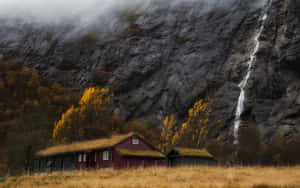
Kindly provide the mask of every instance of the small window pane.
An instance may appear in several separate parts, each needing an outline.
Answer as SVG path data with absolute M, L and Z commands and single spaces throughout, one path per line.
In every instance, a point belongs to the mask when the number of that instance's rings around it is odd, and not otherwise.
M 86 162 L 87 154 L 83 154 L 83 162 Z
M 132 144 L 139 144 L 139 139 L 132 139 Z
M 104 151 L 103 154 L 103 160 L 109 160 L 109 151 Z
M 80 153 L 78 157 L 78 162 L 82 162 L 82 155 Z

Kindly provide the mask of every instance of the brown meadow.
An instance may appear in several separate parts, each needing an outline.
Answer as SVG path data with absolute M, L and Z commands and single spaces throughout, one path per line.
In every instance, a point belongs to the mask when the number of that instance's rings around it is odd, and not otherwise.
M 57 172 L 49 174 L 23 175 L 25 176 L 0 178 L 0 187 L 3 188 L 15 187 L 20 188 L 30 188 L 35 187 L 48 188 L 52 187 L 59 188 L 122 188 L 203 188 L 267 188 L 293 188 L 300 187 L 300 167 L 233 167 L 229 168 L 219 167 L 184 167 L 180 168 L 158 168 L 138 169 L 116 170 L 97 170 L 85 171 L 63 172 Z

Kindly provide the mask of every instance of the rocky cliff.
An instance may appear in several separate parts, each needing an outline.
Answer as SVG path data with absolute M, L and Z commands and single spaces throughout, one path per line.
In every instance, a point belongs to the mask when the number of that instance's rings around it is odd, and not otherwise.
M 20 20 L 8 21 L 4 19 L 0 21 L 0 53 L 4 59 L 14 58 L 19 62 L 39 71 L 44 75 L 55 81 L 78 88 L 83 88 L 94 84 L 112 88 L 116 96 L 115 103 L 117 107 L 115 113 L 127 118 L 140 118 L 148 123 L 158 126 L 163 117 L 171 113 L 177 113 L 180 118 L 184 118 L 186 112 L 197 99 L 210 97 L 214 100 L 213 111 L 214 119 L 222 121 L 221 125 L 211 125 L 211 136 L 230 136 L 233 132 L 234 115 L 240 91 L 238 84 L 243 78 L 247 70 L 247 62 L 254 47 L 254 35 L 262 7 L 260 1 L 228 0 L 227 2 L 217 1 L 210 3 L 203 1 L 192 1 L 177 4 L 172 6 L 165 2 L 153 1 L 151 11 L 133 11 L 120 14 L 116 31 L 105 32 L 96 25 L 85 28 L 78 33 L 72 24 L 58 25 L 33 25 Z M 274 136 L 277 132 L 290 137 L 299 135 L 300 131 L 300 10 L 300 0 L 274 0 L 261 39 L 261 43 L 255 63 L 254 69 L 246 89 L 246 99 L 245 110 L 242 116 L 242 126 L 255 126 L 261 131 L 266 139 Z

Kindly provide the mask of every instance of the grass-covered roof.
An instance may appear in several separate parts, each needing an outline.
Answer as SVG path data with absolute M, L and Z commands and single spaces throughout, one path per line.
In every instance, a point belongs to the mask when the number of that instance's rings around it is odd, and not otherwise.
M 140 150 L 130 149 L 116 148 L 116 149 L 121 155 L 126 156 L 132 156 L 147 157 L 164 158 L 165 156 L 161 153 L 157 151 L 151 150 Z
M 182 155 L 184 156 L 199 157 L 214 158 L 213 155 L 212 155 L 205 149 L 195 149 L 187 148 L 175 147 L 177 148 L 173 148 Z
M 47 148 L 36 153 L 36 155 L 40 157 L 56 155 L 68 153 L 84 151 L 100 149 L 107 148 L 111 147 L 117 144 L 126 139 L 134 134 L 135 133 L 128 133 L 130 134 L 118 135 L 113 136 L 110 138 L 98 139 L 94 140 L 78 142 L 75 142 L 70 144 L 54 146 Z

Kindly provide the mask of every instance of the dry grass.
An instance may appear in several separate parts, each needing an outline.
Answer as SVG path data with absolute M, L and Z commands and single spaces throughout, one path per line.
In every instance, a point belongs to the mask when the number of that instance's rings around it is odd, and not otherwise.
M 70 172 L 28 176 L 27 175 L 18 177 L 0 178 L 0 187 L 3 188 L 11 187 L 26 188 L 38 187 L 47 188 L 53 187 L 58 188 L 112 188 L 196 188 L 250 188 L 293 188 L 300 187 L 300 167 L 282 167 L 278 168 L 246 167 L 225 168 L 219 167 L 185 167 L 183 168 L 175 168 L 171 169 L 163 168 L 136 169 L 126 170 L 106 170 Z

